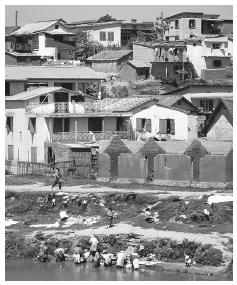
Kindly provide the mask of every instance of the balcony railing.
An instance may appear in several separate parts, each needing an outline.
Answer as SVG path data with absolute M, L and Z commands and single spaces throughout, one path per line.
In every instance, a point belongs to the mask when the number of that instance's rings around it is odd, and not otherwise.
M 56 133 L 52 134 L 52 142 L 93 142 L 93 140 L 92 135 L 87 132 L 58 132 L 60 133 Z M 110 139 L 112 135 L 117 135 L 122 139 L 130 139 L 130 137 L 129 132 L 123 131 L 107 131 L 103 132 L 93 132 L 94 136 L 96 141 L 102 140 L 106 140 Z
M 84 105 L 80 103 L 64 102 L 61 102 L 57 103 L 40 103 L 42 104 L 36 103 L 31 103 L 27 106 L 26 107 L 26 112 L 35 114 L 40 115 L 45 115 L 57 113 L 75 113 L 79 114 L 104 112 L 105 113 L 110 113 L 113 111 L 108 107 L 107 107 L 105 102 L 96 102 L 98 103 L 93 102 L 93 103 L 90 107 L 87 103 L 87 105 Z

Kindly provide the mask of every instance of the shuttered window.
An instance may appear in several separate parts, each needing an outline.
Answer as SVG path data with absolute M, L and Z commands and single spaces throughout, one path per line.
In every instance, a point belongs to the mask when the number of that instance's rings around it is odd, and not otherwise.
M 8 116 L 6 121 L 6 125 L 7 131 L 8 133 L 13 132 L 13 116 Z
M 160 119 L 159 122 L 159 133 L 162 134 L 170 134 L 174 135 L 175 133 L 175 123 L 174 119 Z
M 106 41 L 106 32 L 100 32 L 100 41 Z
M 108 32 L 108 41 L 114 41 L 114 32 Z
M 31 134 L 35 134 L 36 132 L 36 118 L 29 118 L 28 131 L 29 129 Z
M 149 119 L 137 118 L 136 121 L 136 130 L 139 131 L 146 130 L 144 131 L 151 132 L 152 127 L 151 123 L 151 119 Z

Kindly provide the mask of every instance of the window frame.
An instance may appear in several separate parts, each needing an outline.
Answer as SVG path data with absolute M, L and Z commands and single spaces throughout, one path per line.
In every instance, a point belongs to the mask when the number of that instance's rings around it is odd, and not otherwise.
M 114 33 L 115 32 L 111 31 L 109 32 L 108 33 L 108 41 L 113 42 L 114 42 Z M 110 39 L 111 37 L 112 34 L 112 39 Z
M 189 29 L 195 29 L 196 27 L 196 20 L 194 19 L 189 19 Z M 193 26 L 190 24 L 193 23 Z
M 213 104 L 213 100 L 211 99 L 201 99 L 200 102 L 200 108 L 203 108 L 203 111 L 208 112 L 212 112 L 214 108 Z
M 179 29 L 179 20 L 175 20 L 175 29 Z
M 100 41 L 106 41 L 106 32 L 102 31 L 100 31 Z
M 36 117 L 29 117 L 28 128 L 28 129 L 31 133 L 32 134 L 36 134 Z
M 220 43 L 213 43 L 212 45 L 212 49 L 220 49 L 222 44 Z
M 6 121 L 6 126 L 8 133 L 13 132 L 13 121 L 14 117 L 12 116 L 7 116 Z M 8 121 L 9 119 L 9 123 Z
M 222 67 L 222 60 L 216 59 L 214 60 L 213 61 L 213 67 L 217 67 L 216 68 Z M 218 61 L 218 65 L 217 63 Z

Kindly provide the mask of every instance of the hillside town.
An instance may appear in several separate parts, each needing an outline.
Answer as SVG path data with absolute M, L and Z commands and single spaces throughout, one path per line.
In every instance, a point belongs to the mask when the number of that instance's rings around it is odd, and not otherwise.
M 6 190 L 6 260 L 14 259 L 14 251 L 18 259 L 34 258 L 43 261 L 52 255 L 59 261 L 74 259 L 76 264 L 90 260 L 97 267 L 115 264 L 119 267 L 138 269 L 140 264 L 138 280 L 146 280 L 141 275 L 146 268 L 169 270 L 180 274 L 191 273 L 198 280 L 229 280 L 233 262 L 233 253 L 231 249 L 233 218 L 233 19 L 223 19 L 217 14 L 185 11 L 165 17 L 162 12 L 148 22 L 140 22 L 136 19 L 122 20 L 107 15 L 92 19 L 67 22 L 62 18 L 30 22 L 22 26 L 5 26 L 5 166 Z M 15 251 L 20 242 L 19 236 L 24 236 L 23 250 Z M 166 280 L 189 280 L 181 276 Z M 169 257 L 164 247 L 172 252 Z M 177 234 L 177 238 L 172 236 L 172 232 Z M 144 211 L 145 219 L 140 218 Z

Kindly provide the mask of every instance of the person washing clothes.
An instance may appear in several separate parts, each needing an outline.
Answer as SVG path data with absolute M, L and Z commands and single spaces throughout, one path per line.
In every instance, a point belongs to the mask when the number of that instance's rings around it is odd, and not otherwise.
M 147 208 L 145 211 L 145 222 L 149 223 L 153 222 L 153 218 L 151 216 L 150 208 Z
M 95 258 L 95 255 L 98 249 L 98 246 L 99 242 L 95 236 L 93 235 L 91 235 L 90 238 L 89 242 L 91 245 L 90 249 L 90 253 L 93 258 Z
M 111 207 L 108 208 L 107 216 L 109 220 L 109 224 L 108 227 L 112 227 L 112 223 L 114 218 L 114 214 Z
M 58 248 L 54 251 L 54 255 L 57 263 L 59 261 L 63 261 L 67 260 L 67 256 L 66 251 L 67 253 L 67 248 Z
M 121 250 L 121 251 L 117 253 L 117 258 L 116 267 L 119 268 L 123 268 L 124 266 L 124 264 L 126 257 L 124 250 Z
M 190 255 L 188 255 L 184 253 L 185 261 L 186 268 L 187 267 L 191 267 L 191 260 L 189 256 Z

